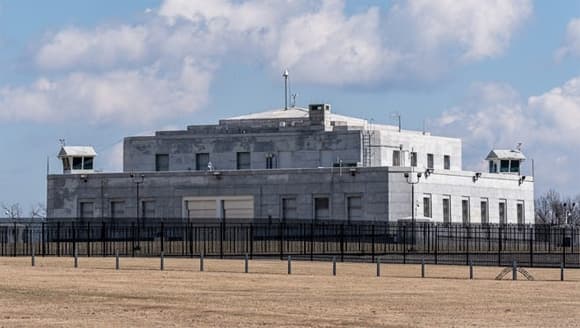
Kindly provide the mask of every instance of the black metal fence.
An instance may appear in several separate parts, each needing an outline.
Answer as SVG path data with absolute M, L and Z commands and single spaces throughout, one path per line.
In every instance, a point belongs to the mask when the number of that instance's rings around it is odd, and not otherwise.
M 251 258 L 262 257 L 278 257 L 282 259 L 289 255 L 296 259 L 324 260 L 334 256 L 341 261 L 375 261 L 378 256 L 384 263 L 419 263 L 423 261 L 430 264 L 467 264 L 509 266 L 515 259 L 521 266 L 534 267 L 580 267 L 580 226 L 526 225 L 462 225 L 458 224 L 362 222 L 324 221 L 300 221 L 272 222 L 256 220 L 252 222 L 186 222 L 180 220 L 158 220 L 147 223 L 128 220 L 121 222 L 101 221 L 81 222 L 61 221 L 35 222 L 17 221 L 0 223 L 0 256 L 72 256 L 76 253 L 80 256 L 113 256 L 118 252 L 120 256 L 149 257 L 158 255 L 192 257 L 203 254 L 207 257 L 231 258 L 247 256 Z

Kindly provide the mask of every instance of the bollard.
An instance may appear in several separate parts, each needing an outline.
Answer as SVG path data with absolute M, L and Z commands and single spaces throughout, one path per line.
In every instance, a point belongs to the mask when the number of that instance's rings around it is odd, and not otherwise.
M 470 261 L 469 274 L 469 279 L 472 280 L 473 278 L 473 260 Z
M 564 281 L 564 266 L 563 262 L 561 262 L 560 271 L 561 271 L 560 274 L 560 280 L 563 281 Z
M 35 251 L 33 246 L 31 256 L 31 266 L 34 267 L 35 265 Z
M 421 278 L 425 278 L 425 261 L 426 260 L 422 259 L 421 264 Z
M 512 267 L 512 280 L 517 280 L 517 264 L 516 260 L 513 260 Z
M 117 249 L 116 251 L 116 263 L 115 268 L 116 270 L 120 270 L 119 255 L 119 253 Z
M 336 276 L 336 256 L 333 256 L 332 260 L 333 262 L 333 269 L 332 267 L 333 276 Z
M 381 261 L 380 257 L 377 257 L 376 275 L 378 277 L 380 277 L 381 273 L 380 268 L 381 270 Z
M 163 271 L 164 269 L 164 252 L 162 251 L 160 255 L 160 270 Z
M 245 264 L 244 269 L 245 273 L 248 273 L 249 271 L 248 255 L 247 253 L 245 254 L 244 263 Z
M 78 268 L 78 252 L 75 248 L 74 255 L 74 268 Z
M 200 272 L 203 272 L 204 270 L 204 255 L 203 250 L 200 254 Z
M 290 275 L 292 271 L 291 256 L 288 256 L 288 274 Z

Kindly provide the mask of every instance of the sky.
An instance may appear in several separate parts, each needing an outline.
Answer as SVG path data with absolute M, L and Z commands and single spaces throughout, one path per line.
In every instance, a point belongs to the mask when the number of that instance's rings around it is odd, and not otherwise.
M 519 142 L 528 159 L 524 170 L 535 175 L 537 195 L 551 189 L 570 196 L 579 194 L 580 130 L 580 1 L 487 0 L 418 0 L 400 1 L 356 0 L 184 0 L 98 1 L 56 0 L 50 1 L 0 0 L 0 200 L 0 204 L 20 204 L 26 213 L 32 205 L 46 202 L 46 172 L 57 173 L 62 170 L 56 156 L 63 138 L 67 145 L 93 145 L 97 151 L 96 169 L 120 172 L 122 165 L 122 141 L 125 136 L 152 134 L 155 130 L 182 129 L 187 125 L 217 122 L 221 118 L 282 107 L 285 101 L 282 71 L 289 69 L 291 86 L 298 106 L 321 102 L 330 103 L 335 112 L 395 125 L 394 114 L 401 114 L 403 129 L 426 129 L 433 134 L 463 138 L 463 169 L 484 170 L 484 158 L 492 148 L 514 148 Z

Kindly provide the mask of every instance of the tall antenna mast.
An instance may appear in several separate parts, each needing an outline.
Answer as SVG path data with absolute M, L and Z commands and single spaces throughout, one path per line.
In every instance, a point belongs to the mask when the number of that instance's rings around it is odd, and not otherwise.
M 289 73 L 287 69 L 286 69 L 283 74 L 283 75 L 285 82 L 285 110 L 289 109 L 288 108 L 288 79 Z

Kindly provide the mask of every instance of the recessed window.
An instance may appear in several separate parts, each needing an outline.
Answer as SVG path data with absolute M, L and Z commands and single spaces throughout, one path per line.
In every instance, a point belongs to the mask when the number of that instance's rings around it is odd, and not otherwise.
M 93 168 L 93 158 L 91 157 L 84 157 L 83 160 L 83 169 L 86 170 L 92 170 Z
M 427 154 L 427 168 L 432 169 L 434 168 L 434 155 L 432 154 Z
M 209 158 L 209 153 L 197 153 L 196 156 L 196 170 L 201 171 L 206 171 L 208 170 Z
M 431 218 L 432 217 L 431 204 L 432 201 L 430 200 L 432 199 L 430 194 L 425 194 L 423 197 L 423 216 Z
M 489 173 L 497 173 L 497 166 L 495 162 L 491 160 L 489 162 Z
M 238 152 L 237 155 L 237 168 L 238 170 L 247 169 L 251 169 L 251 159 L 250 152 Z
M 282 219 L 297 219 L 297 213 L 296 198 L 292 197 L 287 197 L 283 198 L 282 199 Z
M 489 218 L 488 211 L 489 213 L 488 206 L 488 200 L 486 199 L 481 199 L 480 204 L 481 222 L 483 224 L 488 224 L 489 222 Z
M 412 163 L 410 163 L 412 167 L 417 167 L 417 152 L 411 152 L 410 155 L 410 162 Z
M 443 213 L 443 222 L 446 223 L 450 223 L 451 221 L 451 200 L 450 196 L 444 196 L 443 201 L 442 199 Z
M 520 171 L 520 161 L 518 160 L 511 160 L 510 172 L 513 173 L 519 173 Z
M 94 207 L 93 202 L 81 202 L 80 205 L 80 215 L 81 219 L 86 218 L 93 218 L 94 214 Z
M 401 161 L 400 152 L 399 150 L 394 150 L 393 153 L 393 161 L 392 159 L 393 166 L 399 166 L 401 165 Z
M 444 155 L 444 169 L 446 170 L 450 170 L 451 162 L 451 160 L 450 155 Z
M 156 216 L 156 205 L 155 201 L 151 200 L 147 200 L 149 201 L 144 201 L 142 202 L 141 213 L 141 217 L 144 218 L 155 218 Z
M 524 201 L 518 201 L 517 206 L 517 223 L 520 224 L 524 224 L 525 222 Z
M 330 201 L 328 197 L 316 197 L 314 200 L 315 214 L 314 216 L 315 220 L 319 220 L 328 219 L 330 218 Z
M 167 154 L 156 154 L 155 163 L 156 172 L 157 171 L 169 171 L 169 155 Z
M 274 158 L 273 154 L 268 153 L 266 156 L 266 169 L 270 169 L 274 168 Z
M 499 223 L 501 224 L 505 224 L 507 223 L 506 204 L 506 200 L 500 200 L 499 205 Z
M 111 218 L 117 218 L 124 217 L 125 215 L 125 202 L 123 201 L 112 201 L 111 204 Z
M 470 223 L 470 202 L 468 197 L 464 197 L 462 200 L 462 220 L 463 224 L 467 224 L 466 225 Z
M 349 221 L 356 220 L 361 220 L 363 219 L 362 208 L 362 197 L 360 196 L 350 196 L 348 197 L 347 198 L 347 209 L 348 219 Z

